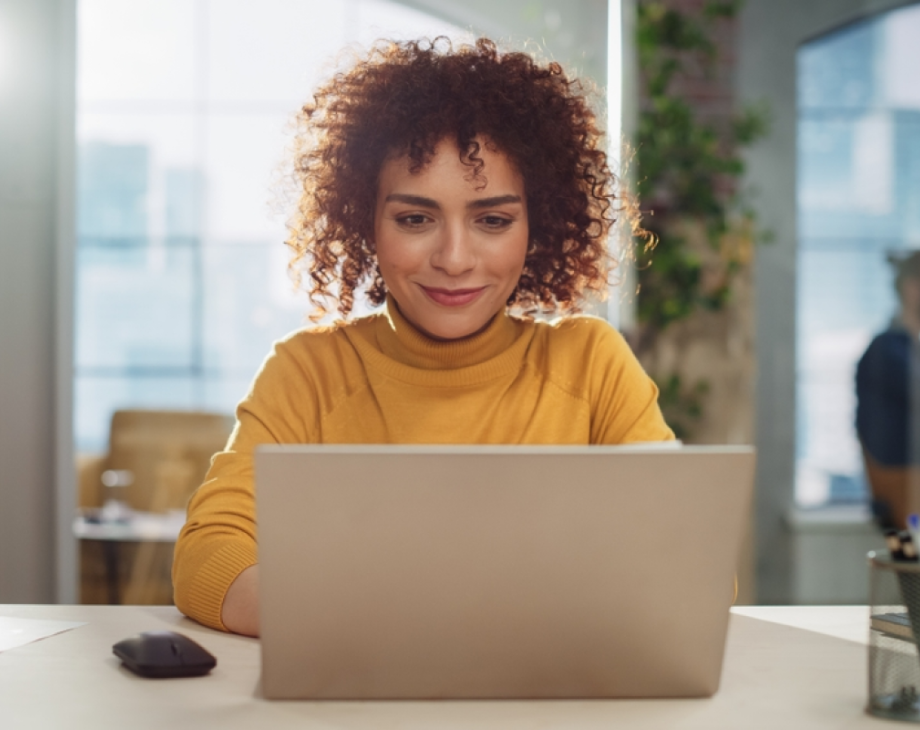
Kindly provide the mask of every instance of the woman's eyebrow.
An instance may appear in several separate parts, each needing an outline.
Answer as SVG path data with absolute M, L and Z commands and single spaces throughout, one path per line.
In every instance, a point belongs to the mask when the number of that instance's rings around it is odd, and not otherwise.
M 485 208 L 507 204 L 518 203 L 523 202 L 520 195 L 505 195 L 479 199 L 468 202 L 466 208 L 476 209 Z
M 421 196 L 394 193 L 386 196 L 385 202 L 395 202 L 422 207 L 440 210 L 441 207 L 438 202 L 432 199 Z M 479 209 L 492 207 L 501 205 L 518 203 L 522 202 L 521 196 L 509 194 L 510 195 L 504 195 L 478 199 L 468 202 L 465 206 L 470 209 Z
M 384 202 L 395 202 L 434 209 L 440 209 L 440 205 L 435 200 L 420 196 L 394 193 L 387 196 Z

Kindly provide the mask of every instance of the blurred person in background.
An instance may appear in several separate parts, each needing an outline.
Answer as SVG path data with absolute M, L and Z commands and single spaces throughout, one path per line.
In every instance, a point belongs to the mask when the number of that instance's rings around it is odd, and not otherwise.
M 920 338 L 920 251 L 889 254 L 888 260 L 894 269 L 899 308 L 885 331 L 875 336 L 858 363 L 856 373 L 856 391 L 857 397 L 856 430 L 863 449 L 868 479 L 873 493 L 873 510 L 882 526 L 903 529 L 913 501 L 911 497 L 912 468 L 920 465 Z

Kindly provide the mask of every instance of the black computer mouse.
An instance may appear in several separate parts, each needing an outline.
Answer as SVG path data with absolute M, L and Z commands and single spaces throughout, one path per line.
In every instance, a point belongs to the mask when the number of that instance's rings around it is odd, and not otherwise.
M 216 665 L 216 658 L 196 642 L 184 635 L 170 631 L 149 631 L 123 640 L 113 645 L 113 653 L 121 659 L 126 667 L 138 675 L 151 678 L 165 678 L 199 676 L 206 674 Z

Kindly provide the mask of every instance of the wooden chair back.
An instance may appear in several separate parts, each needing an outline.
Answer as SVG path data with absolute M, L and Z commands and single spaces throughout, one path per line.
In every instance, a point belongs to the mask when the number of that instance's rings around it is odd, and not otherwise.
M 112 415 L 109 452 L 105 460 L 105 469 L 132 475 L 130 484 L 105 490 L 134 509 L 155 512 L 184 508 L 190 495 L 202 482 L 214 454 L 224 448 L 233 425 L 233 418 L 223 414 L 202 412 L 147 410 L 119 410 Z

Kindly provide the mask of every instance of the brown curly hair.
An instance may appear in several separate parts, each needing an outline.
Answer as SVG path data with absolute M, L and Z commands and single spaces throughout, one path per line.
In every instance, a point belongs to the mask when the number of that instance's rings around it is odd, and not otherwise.
M 298 283 L 301 264 L 310 274 L 310 298 L 321 316 L 328 311 L 323 302 L 332 300 L 343 318 L 352 311 L 356 289 L 367 284 L 367 298 L 377 306 L 385 300 L 386 288 L 377 265 L 373 237 L 378 178 L 382 165 L 393 156 L 408 155 L 412 172 L 424 168 L 441 139 L 455 139 L 461 160 L 477 177 L 483 166 L 476 137 L 486 139 L 508 157 L 524 179 L 530 237 L 523 273 L 507 304 L 528 311 L 577 311 L 587 291 L 606 294 L 607 276 L 615 262 L 607 253 L 606 238 L 614 219 L 613 177 L 600 142 L 601 136 L 582 81 L 567 78 L 558 62 L 541 65 L 524 52 L 500 52 L 494 42 L 484 39 L 456 48 L 443 36 L 430 41 L 378 42 L 364 59 L 321 86 L 298 114 L 294 153 L 294 172 L 300 197 L 286 243 L 295 251 L 290 264 Z

